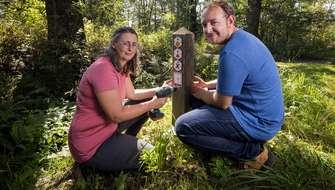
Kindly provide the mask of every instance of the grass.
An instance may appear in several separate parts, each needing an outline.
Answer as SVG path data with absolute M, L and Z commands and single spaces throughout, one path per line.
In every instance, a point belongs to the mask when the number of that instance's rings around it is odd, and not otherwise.
M 167 115 L 161 120 L 156 122 L 148 121 L 138 136 L 156 145 L 153 151 L 143 153 L 141 157 L 142 161 L 147 167 L 142 172 L 122 172 L 114 176 L 114 183 L 107 185 L 104 176 L 90 171 L 88 181 L 78 180 L 70 178 L 61 180 L 72 165 L 73 161 L 66 146 L 59 152 L 43 157 L 41 163 L 37 166 L 38 170 L 30 175 L 36 175 L 35 189 L 144 189 L 148 190 L 165 189 L 198 189 L 202 190 L 221 189 L 335 189 L 335 66 L 322 64 L 296 64 L 278 63 L 283 84 L 283 90 L 285 98 L 285 123 L 281 131 L 268 144 L 275 153 L 277 160 L 273 168 L 267 171 L 241 170 L 234 168 L 233 161 L 221 156 L 206 157 L 203 153 L 192 149 L 180 142 L 171 130 L 171 101 L 161 110 Z M 58 182 L 57 186 L 53 186 Z

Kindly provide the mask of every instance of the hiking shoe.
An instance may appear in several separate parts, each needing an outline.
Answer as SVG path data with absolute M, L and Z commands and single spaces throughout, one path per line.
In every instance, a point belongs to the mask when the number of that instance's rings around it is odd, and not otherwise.
M 268 148 L 264 147 L 262 152 L 253 160 L 247 161 L 241 164 L 240 168 L 247 169 L 255 169 L 264 171 L 271 168 L 274 162 L 275 158 L 275 157 L 272 152 Z

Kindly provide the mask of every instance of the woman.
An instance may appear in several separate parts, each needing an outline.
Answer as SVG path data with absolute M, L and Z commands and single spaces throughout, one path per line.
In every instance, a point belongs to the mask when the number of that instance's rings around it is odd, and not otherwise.
M 83 75 L 80 82 L 76 101 L 77 107 L 71 125 L 69 132 L 69 145 L 72 156 L 78 162 L 87 166 L 103 171 L 118 171 L 124 169 L 137 169 L 139 166 L 139 154 L 142 149 L 153 148 L 151 145 L 142 140 L 139 140 L 135 137 L 144 123 L 148 118 L 147 113 L 153 109 L 162 107 L 166 102 L 167 98 L 160 98 L 154 97 L 156 88 L 150 89 L 135 90 L 129 75 L 136 71 L 138 59 L 138 37 L 134 29 L 127 27 L 123 27 L 116 30 L 113 35 L 109 46 L 103 55 L 99 57 L 95 62 L 91 64 Z M 123 103 L 126 98 L 132 100 L 143 100 L 128 105 Z M 125 129 L 126 133 L 120 133 Z

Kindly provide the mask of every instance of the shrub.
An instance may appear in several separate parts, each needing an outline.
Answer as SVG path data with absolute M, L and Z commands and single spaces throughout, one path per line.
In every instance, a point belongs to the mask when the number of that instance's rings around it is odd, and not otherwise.
M 171 45 L 172 37 L 172 31 L 164 28 L 162 30 L 148 34 L 144 34 L 141 32 L 139 32 L 140 37 L 141 51 L 141 71 L 139 75 L 135 82 L 135 86 L 140 87 L 150 87 L 147 85 L 153 86 L 162 84 L 163 81 L 171 78 L 171 72 L 172 64 L 171 60 L 172 44 Z

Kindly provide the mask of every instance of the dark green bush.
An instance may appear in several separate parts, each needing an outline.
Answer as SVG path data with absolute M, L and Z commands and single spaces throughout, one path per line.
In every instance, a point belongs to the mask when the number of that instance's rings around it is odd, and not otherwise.
M 215 46 L 210 44 L 206 42 L 204 38 L 202 38 L 196 43 L 195 48 L 196 55 L 195 58 L 195 74 L 207 81 L 210 80 L 217 78 L 218 65 L 219 49 L 220 47 Z
M 66 92 L 73 92 L 81 75 L 81 70 L 88 65 L 89 61 L 87 52 L 84 45 L 74 42 L 64 42 L 63 44 L 46 41 L 42 41 L 35 49 L 32 60 L 29 65 L 26 66 L 20 83 L 16 91 L 16 96 L 22 95 L 25 96 L 31 96 L 33 91 L 36 96 L 36 90 L 44 96 L 48 96 L 65 97 Z M 71 93 L 70 96 L 75 95 Z
M 13 104 L 4 104 L 0 105 L 0 160 L 0 165 L 1 169 L 0 176 L 0 183 L 1 187 L 5 187 L 9 185 L 14 188 L 16 186 L 11 182 L 14 181 L 19 182 L 21 180 L 32 181 L 25 178 L 34 178 L 33 174 L 37 172 L 33 170 L 42 162 L 41 158 L 61 150 L 67 143 L 67 133 L 74 108 L 73 104 L 66 101 L 44 98 L 34 100 L 36 104 L 48 104 L 48 108 L 44 109 L 40 108 L 30 109 L 28 107 L 31 102 L 25 100 L 17 102 Z M 25 185 L 23 183 L 15 185 Z
M 169 29 L 162 28 L 162 30 L 148 34 L 144 34 L 139 32 L 140 37 L 141 51 L 141 71 L 138 76 L 135 83 L 136 87 L 150 87 L 154 86 L 161 85 L 163 81 L 171 78 L 171 73 L 172 63 L 171 59 L 172 45 L 172 31 L 168 30 Z

